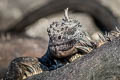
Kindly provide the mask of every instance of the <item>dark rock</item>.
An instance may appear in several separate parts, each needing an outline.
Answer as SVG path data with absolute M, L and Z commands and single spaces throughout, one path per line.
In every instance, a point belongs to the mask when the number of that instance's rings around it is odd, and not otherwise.
M 119 28 L 119 24 L 116 17 L 112 14 L 111 10 L 110 10 L 106 7 L 100 4 L 99 0 L 90 0 L 92 1 L 87 0 L 83 1 L 84 0 L 51 0 L 48 4 L 42 5 L 44 6 L 39 5 L 40 3 L 40 1 L 31 1 L 33 0 L 26 1 L 24 2 L 20 0 L 17 1 L 12 0 L 11 2 L 11 4 L 5 4 L 8 2 L 3 2 L 7 7 L 5 11 L 4 12 L 4 7 L 6 6 L 2 6 L 3 8 L 3 10 L 1 11 L 5 17 L 1 16 L 0 17 L 2 18 L 0 18 L 2 22 L 0 22 L 1 25 L 0 30 L 2 32 L 6 32 L 17 33 L 24 32 L 28 26 L 34 23 L 39 20 L 39 19 L 50 15 L 56 13 L 60 11 L 62 11 L 67 7 L 71 8 L 70 9 L 70 10 L 82 12 L 89 14 L 94 19 L 96 24 L 100 29 L 105 30 L 111 31 L 112 30 L 116 28 L 113 26 L 118 26 Z M 31 6 L 28 6 L 26 7 L 27 4 L 30 4 Z M 34 2 L 35 5 L 31 5 L 34 3 L 32 2 Z M 8 14 L 6 14 L 5 16 L 5 13 L 9 13 Z M 15 2 L 13 3 L 12 1 L 13 1 Z M 10 15 L 11 13 L 13 15 Z M 9 16 L 6 16 L 8 15 L 9 14 Z M 60 4 L 57 4 L 58 3 Z
M 45 72 L 41 74 L 33 76 L 27 79 L 28 80 L 120 80 L 120 39 L 118 38 L 116 39 L 115 39 L 111 42 L 109 42 L 97 49 L 92 51 L 91 53 L 84 56 L 77 60 L 72 63 L 58 69 L 50 72 Z

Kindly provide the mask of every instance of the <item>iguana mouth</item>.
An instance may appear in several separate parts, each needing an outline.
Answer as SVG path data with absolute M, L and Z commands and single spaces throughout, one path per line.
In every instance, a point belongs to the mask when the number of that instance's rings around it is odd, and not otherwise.
M 76 41 L 74 40 L 70 40 L 66 42 L 61 42 L 63 41 L 55 43 L 54 42 L 54 46 L 52 43 L 48 45 L 52 48 L 51 49 L 57 51 L 55 50 L 60 51 L 66 51 L 70 49 L 75 45 Z M 53 48 L 54 48 L 55 49 L 53 49 Z
M 76 41 L 74 40 L 70 40 L 68 41 L 63 43 L 59 43 L 58 41 L 58 44 L 50 45 L 49 46 L 51 52 L 52 50 L 53 55 L 57 57 L 57 58 L 61 58 L 69 56 L 76 53 L 77 51 L 75 47 L 76 43 Z

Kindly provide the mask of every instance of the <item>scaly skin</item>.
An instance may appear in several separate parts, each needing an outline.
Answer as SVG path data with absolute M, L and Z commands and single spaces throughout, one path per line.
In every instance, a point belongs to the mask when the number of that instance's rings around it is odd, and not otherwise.
M 8 72 L 7 72 L 4 80 L 22 80 L 28 77 L 34 75 L 32 74 L 37 74 L 43 72 L 44 69 L 44 71 L 47 70 L 46 66 L 45 66 L 41 64 L 40 63 L 38 59 L 37 58 L 29 57 L 20 57 L 15 59 L 14 59 L 10 64 L 8 68 Z
M 61 21 L 57 22 L 53 22 L 47 30 L 48 32 L 49 38 L 49 42 L 48 49 L 45 55 L 41 58 L 23 57 L 17 58 L 13 60 L 10 64 L 8 68 L 8 70 L 4 78 L 4 80 L 22 80 L 27 78 L 28 77 L 33 75 L 42 73 L 44 71 L 48 71 L 56 69 L 64 65 L 73 61 L 82 55 L 90 52 L 94 49 L 100 46 L 105 43 L 105 42 L 110 41 L 114 38 L 119 36 L 120 34 L 120 32 L 117 28 L 117 31 L 112 31 L 111 33 L 107 34 L 104 36 L 100 34 L 97 35 L 101 38 L 100 39 L 99 41 L 93 41 L 90 37 L 87 32 L 84 31 L 80 28 L 83 26 L 81 26 L 79 21 L 72 19 L 69 18 L 68 13 L 68 9 L 66 9 L 65 12 L 65 19 L 64 19 Z

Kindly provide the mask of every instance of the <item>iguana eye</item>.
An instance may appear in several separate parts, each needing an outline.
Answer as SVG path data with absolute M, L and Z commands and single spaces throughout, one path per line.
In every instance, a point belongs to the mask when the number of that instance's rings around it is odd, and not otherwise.
M 56 31 L 59 32 L 59 30 Z
M 61 36 L 58 36 L 58 39 L 61 39 Z
M 82 37 L 83 37 L 83 34 L 80 33 L 79 36 Z

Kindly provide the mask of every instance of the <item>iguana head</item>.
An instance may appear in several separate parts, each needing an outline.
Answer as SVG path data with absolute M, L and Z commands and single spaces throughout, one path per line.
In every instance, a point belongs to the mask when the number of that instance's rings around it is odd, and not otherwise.
M 60 58 L 72 55 L 78 52 L 79 51 L 87 52 L 88 51 L 89 53 L 89 49 L 91 49 L 90 47 L 93 47 L 93 44 L 91 39 L 87 33 L 87 32 L 84 31 L 80 28 L 82 27 L 79 21 L 78 20 L 70 19 L 69 18 L 67 12 L 67 10 L 65 10 L 65 19 L 60 20 L 62 21 L 57 22 L 53 22 L 47 30 L 49 37 L 49 48 L 53 55 L 56 57 Z M 89 47 L 89 48 L 88 50 L 87 47 Z

